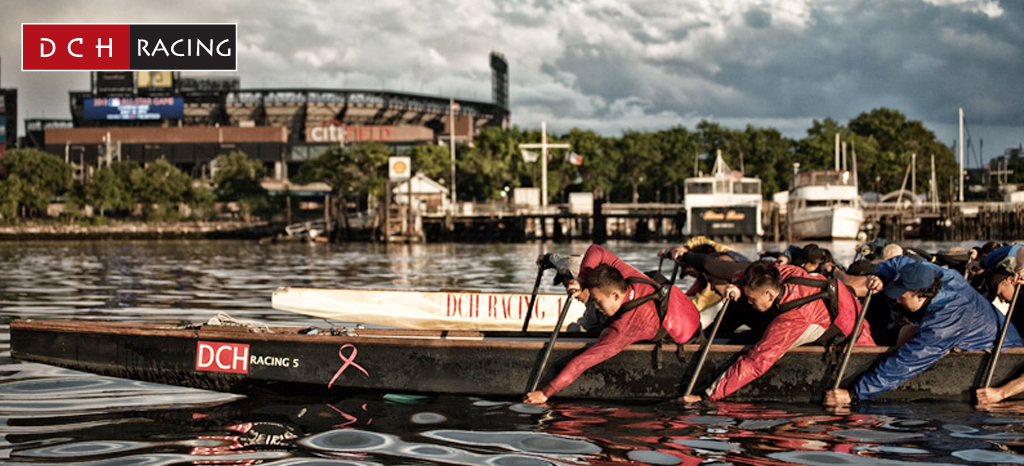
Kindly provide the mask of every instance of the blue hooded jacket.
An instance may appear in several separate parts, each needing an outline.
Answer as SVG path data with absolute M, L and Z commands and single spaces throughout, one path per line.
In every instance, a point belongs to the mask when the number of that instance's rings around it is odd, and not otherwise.
M 992 251 L 983 258 L 980 265 L 985 270 L 989 270 L 1001 262 L 1008 257 L 1015 258 L 1019 249 L 1020 250 L 1024 245 L 1017 243 L 1003 246 Z
M 953 348 L 971 351 L 991 349 L 1005 321 L 1005 316 L 995 309 L 993 305 L 978 293 L 958 272 L 924 262 L 941 277 L 942 286 L 939 292 L 928 304 L 926 308 L 918 311 L 923 313 L 919 330 L 914 337 L 860 379 L 854 389 L 858 398 L 866 400 L 893 389 L 928 368 Z M 876 265 L 873 273 L 887 285 L 896 279 L 900 268 L 916 260 L 906 256 L 898 256 Z M 1021 337 L 1011 323 L 1003 347 L 1022 346 Z

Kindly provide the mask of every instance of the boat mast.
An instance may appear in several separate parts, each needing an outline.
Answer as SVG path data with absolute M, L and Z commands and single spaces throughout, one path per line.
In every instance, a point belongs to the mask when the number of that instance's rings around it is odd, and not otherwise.
M 853 178 L 853 182 L 854 186 L 858 188 L 858 194 L 859 192 L 859 187 L 858 174 L 856 153 L 855 146 L 855 140 L 851 142 L 851 150 Z
M 959 110 L 959 157 L 960 167 L 959 165 L 960 172 L 958 176 L 959 180 L 959 202 L 964 202 L 964 174 L 965 170 L 964 161 L 964 112 L 962 106 Z
M 836 172 L 840 170 L 840 135 L 838 130 L 835 135 L 835 146 L 834 150 L 835 168 Z

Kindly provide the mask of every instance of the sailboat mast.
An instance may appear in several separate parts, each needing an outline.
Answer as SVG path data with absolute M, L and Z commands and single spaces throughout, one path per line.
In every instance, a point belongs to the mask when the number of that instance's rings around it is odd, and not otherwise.
M 835 146 L 834 150 L 835 168 L 836 172 L 840 170 L 840 136 L 837 130 L 835 137 Z
M 959 150 L 960 172 L 958 177 L 959 179 L 959 202 L 964 202 L 964 174 L 965 170 L 964 159 L 964 112 L 962 106 L 959 110 Z

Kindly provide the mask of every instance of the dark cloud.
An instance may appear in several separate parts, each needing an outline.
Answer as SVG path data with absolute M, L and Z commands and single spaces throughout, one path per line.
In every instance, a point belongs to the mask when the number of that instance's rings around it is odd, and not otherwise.
M 1000 128 L 1006 145 L 1024 140 L 1024 89 L 1019 83 L 1024 67 L 1024 2 L 1004 0 L 895 0 L 884 3 L 866 0 L 766 0 L 755 4 L 742 0 L 642 2 L 419 2 L 384 0 L 378 2 L 235 0 L 214 3 L 186 0 L 172 4 L 123 0 L 27 2 L 0 17 L 0 55 L 3 59 L 2 85 L 20 88 L 22 117 L 67 117 L 67 91 L 86 89 L 89 81 L 86 73 L 24 73 L 17 71 L 21 22 L 238 22 L 241 47 L 238 73 L 244 86 L 383 88 L 484 100 L 491 98 L 487 53 L 498 50 L 509 59 L 513 123 L 535 127 L 544 119 L 556 132 L 575 125 L 618 134 L 623 128 L 654 129 L 708 119 L 741 127 L 747 124 L 777 126 L 792 137 L 799 137 L 814 119 L 834 118 L 841 122 L 877 107 L 894 107 L 910 117 L 941 126 L 955 121 L 956 107 L 964 106 L 976 134 L 986 127 Z
M 753 8 L 744 13 L 744 20 L 746 25 L 752 28 L 759 29 L 771 27 L 772 17 L 770 12 L 757 8 Z

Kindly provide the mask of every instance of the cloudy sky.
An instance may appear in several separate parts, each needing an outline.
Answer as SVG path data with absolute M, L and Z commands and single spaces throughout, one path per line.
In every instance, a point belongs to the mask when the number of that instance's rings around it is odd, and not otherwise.
M 948 145 L 957 138 L 957 108 L 963 106 L 974 145 L 988 159 L 1024 142 L 1024 0 L 726 0 L 642 1 L 600 0 L 584 2 L 536 1 L 431 1 L 195 0 L 150 2 L 137 0 L 37 1 L 0 0 L 5 5 L 0 20 L 0 86 L 19 88 L 20 117 L 69 118 L 67 90 L 88 90 L 88 73 L 28 73 L 20 71 L 20 22 L 146 23 L 159 22 L 231 22 L 239 24 L 239 74 L 243 87 L 304 87 L 385 89 L 484 101 L 491 100 L 488 54 L 496 50 L 509 60 L 512 124 L 535 129 L 543 120 L 557 133 L 576 127 L 616 136 L 626 129 L 657 130 L 681 124 L 691 129 L 703 118 L 731 127 L 775 127 L 789 137 L 802 138 L 813 119 L 832 118 L 844 123 L 859 114 L 882 106 L 900 110 L 910 118 L 922 121 Z

